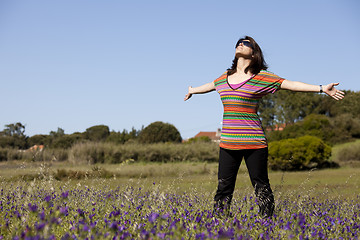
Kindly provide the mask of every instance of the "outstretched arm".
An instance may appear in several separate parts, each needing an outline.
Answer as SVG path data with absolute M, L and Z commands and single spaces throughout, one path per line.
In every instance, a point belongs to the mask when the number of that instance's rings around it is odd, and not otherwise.
M 313 85 L 295 81 L 285 80 L 284 80 L 281 85 L 281 89 L 292 90 L 290 91 L 310 92 L 320 92 L 320 90 L 321 86 L 317 85 Z M 339 85 L 339 83 L 332 83 L 322 86 L 322 91 L 336 100 L 340 100 L 344 97 L 345 93 L 341 91 L 336 89 L 335 86 Z
M 190 86 L 188 89 L 188 93 L 185 96 L 184 101 L 189 100 L 187 99 L 191 98 L 192 94 L 201 94 L 210 92 L 215 90 L 215 87 L 214 82 L 210 82 L 210 83 L 205 84 L 201 86 L 197 87 L 194 88 Z

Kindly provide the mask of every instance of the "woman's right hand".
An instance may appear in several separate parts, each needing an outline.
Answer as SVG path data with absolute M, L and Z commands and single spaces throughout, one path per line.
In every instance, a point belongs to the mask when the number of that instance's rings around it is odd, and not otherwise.
M 184 101 L 188 100 L 190 97 L 191 99 L 192 93 L 190 93 L 192 88 L 190 85 L 188 88 L 188 92 L 185 96 Z

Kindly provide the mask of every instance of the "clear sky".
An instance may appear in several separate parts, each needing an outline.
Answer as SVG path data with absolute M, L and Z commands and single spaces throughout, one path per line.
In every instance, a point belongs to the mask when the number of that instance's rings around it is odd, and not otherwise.
M 155 121 L 169 122 L 177 127 L 183 138 L 190 138 L 200 131 L 214 131 L 221 126 L 222 106 L 217 92 L 194 96 L 187 102 L 182 101 L 189 85 L 198 86 L 214 80 L 230 67 L 234 54 L 234 46 L 237 40 L 245 35 L 252 36 L 259 44 L 269 65 L 269 70 L 284 78 L 314 84 L 323 84 L 340 81 L 340 89 L 360 91 L 360 81 L 358 72 L 360 51 L 360 2 L 356 0 L 248 1 L 190 0 L 172 1 L 78 0 L 0 0 L 0 131 L 8 124 L 20 122 L 26 126 L 25 135 L 48 134 L 60 127 L 68 134 L 85 131 L 88 127 L 103 124 L 116 131 L 138 129 Z

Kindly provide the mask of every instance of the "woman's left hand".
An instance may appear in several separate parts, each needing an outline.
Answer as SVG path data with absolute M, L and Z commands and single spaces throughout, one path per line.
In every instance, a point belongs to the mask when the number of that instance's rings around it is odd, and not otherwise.
M 323 86 L 323 92 L 330 96 L 336 100 L 340 100 L 344 98 L 345 93 L 342 91 L 336 89 L 335 86 L 339 85 L 339 83 L 330 83 L 330 84 Z

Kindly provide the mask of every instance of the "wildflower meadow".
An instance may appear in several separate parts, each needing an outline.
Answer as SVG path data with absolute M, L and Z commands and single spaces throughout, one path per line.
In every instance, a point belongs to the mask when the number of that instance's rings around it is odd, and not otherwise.
M 59 181 L 50 176 L 29 181 L 2 179 L 0 195 L 0 239 L 358 239 L 360 235 L 360 197 L 357 186 L 360 180 L 357 176 L 358 170 L 354 172 L 352 177 L 339 177 L 337 181 L 320 181 L 317 175 L 331 175 L 328 179 L 335 178 L 336 170 L 313 171 L 308 173 L 269 173 L 274 182 L 273 187 L 276 200 L 275 215 L 271 218 L 261 218 L 258 214 L 257 201 L 247 179 L 247 174 L 244 169 L 240 171 L 230 215 L 213 214 L 213 198 L 216 186 L 216 173 L 209 170 L 217 168 L 215 164 L 207 167 L 209 172 L 188 175 L 184 173 L 169 177 L 153 177 L 149 176 L 121 179 L 97 177 L 90 179 Z M 163 165 L 154 165 L 152 169 L 168 169 Z M 338 176 L 347 174 L 353 170 L 349 169 Z M 139 169 L 142 165 L 136 164 L 131 167 Z M 187 167 L 197 168 L 192 165 Z

